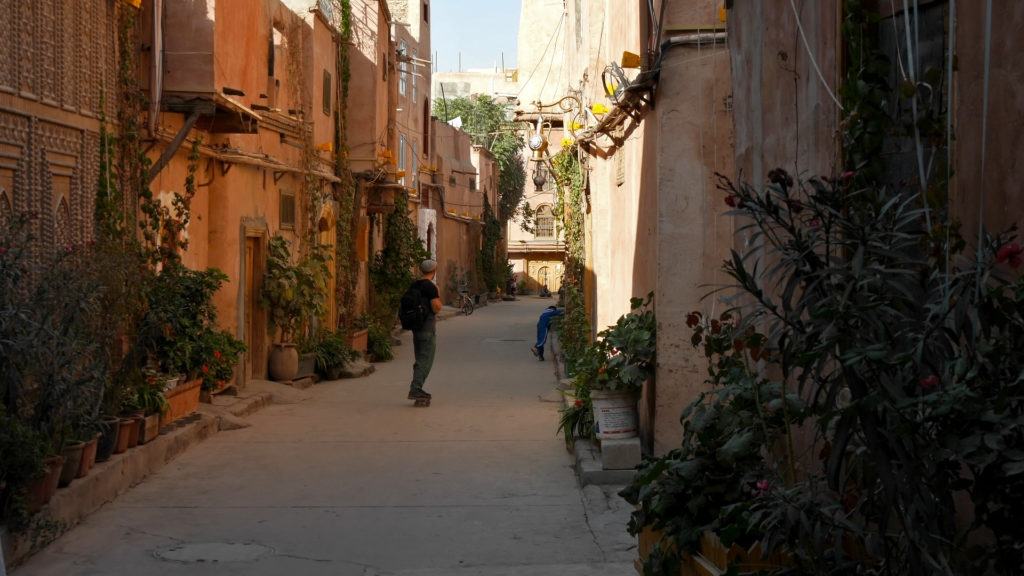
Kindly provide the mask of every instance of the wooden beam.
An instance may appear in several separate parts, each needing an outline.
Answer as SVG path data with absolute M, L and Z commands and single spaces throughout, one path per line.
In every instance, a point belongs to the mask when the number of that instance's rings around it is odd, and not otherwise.
M 179 131 L 171 141 L 159 159 L 151 168 L 148 175 L 147 184 L 152 182 L 159 173 L 169 162 L 183 142 L 188 133 L 194 126 L 200 115 L 200 111 L 196 108 L 188 116 L 184 124 Z

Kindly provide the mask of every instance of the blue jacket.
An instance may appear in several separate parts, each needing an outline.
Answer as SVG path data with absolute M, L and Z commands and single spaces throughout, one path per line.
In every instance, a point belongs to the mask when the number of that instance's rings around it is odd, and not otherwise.
M 547 329 L 549 326 L 553 317 L 563 315 L 565 311 L 562 309 L 546 309 L 540 316 L 538 323 L 538 328 L 543 329 Z

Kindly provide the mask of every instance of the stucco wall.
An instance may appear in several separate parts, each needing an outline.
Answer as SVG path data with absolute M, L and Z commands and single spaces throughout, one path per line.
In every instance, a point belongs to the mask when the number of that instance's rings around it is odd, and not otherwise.
M 1018 168 L 1024 143 L 1024 70 L 1020 63 L 1023 40 L 1020 31 L 1024 25 L 1024 2 L 994 2 L 990 32 L 985 29 L 985 11 L 980 4 L 958 2 L 955 22 L 957 66 L 955 76 L 954 159 L 954 210 L 964 223 L 963 234 L 973 246 L 976 241 L 980 214 L 989 232 L 999 232 L 1014 224 L 1024 224 L 1024 196 L 1020 192 Z M 985 49 L 989 50 L 989 72 L 985 74 Z M 988 105 L 984 100 L 987 87 Z

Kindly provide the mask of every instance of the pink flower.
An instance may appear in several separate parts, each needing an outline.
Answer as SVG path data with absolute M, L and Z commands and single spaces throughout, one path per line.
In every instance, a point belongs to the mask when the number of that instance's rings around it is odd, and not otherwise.
M 5 254 L 7 250 L 5 247 L 1 246 L 0 247 L 0 256 L 4 255 Z
M 936 375 L 932 374 L 927 377 L 920 380 L 920 384 L 923 389 L 931 389 L 939 383 L 939 379 Z
M 735 208 L 742 206 L 742 202 L 738 196 L 733 194 L 729 194 L 725 199 L 725 203 L 729 206 Z
M 855 172 L 851 170 L 852 171 L 847 171 L 842 174 L 841 177 L 842 182 L 846 182 L 853 178 L 855 174 Z
M 770 482 L 766 479 L 761 479 L 756 484 L 757 489 L 760 494 L 764 494 L 768 492 L 770 488 Z
M 1018 243 L 1014 242 L 1000 247 L 997 253 L 997 262 L 1000 263 L 1006 262 L 1013 268 L 1019 267 L 1023 262 L 1020 254 L 1024 253 L 1024 249 Z

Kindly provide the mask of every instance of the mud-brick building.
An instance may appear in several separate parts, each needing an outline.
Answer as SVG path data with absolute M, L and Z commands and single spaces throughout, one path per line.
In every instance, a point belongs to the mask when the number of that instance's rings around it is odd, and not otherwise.
M 240 381 L 265 377 L 270 340 L 265 311 L 260 308 L 258 295 L 269 237 L 279 234 L 291 242 L 293 254 L 304 251 L 304 241 L 334 246 L 338 194 L 342 194 L 334 158 L 340 126 L 339 53 L 338 17 L 330 2 L 285 2 L 278 0 L 210 0 L 188 3 L 143 1 L 138 21 L 140 39 L 139 73 L 149 105 L 147 128 L 152 145 L 148 154 L 153 161 L 151 191 L 167 203 L 186 181 L 192 149 L 198 152 L 195 196 L 192 200 L 192 219 L 185 233 L 190 247 L 182 259 L 191 268 L 217 267 L 230 278 L 215 297 L 221 324 L 245 342 L 249 350 L 237 375 Z M 329 324 L 336 318 L 337 295 L 333 288 L 328 295 Z
M 117 68 L 116 45 L 118 13 L 133 9 L 123 3 L 104 0 L 87 0 L 75 3 L 51 0 L 41 2 L 7 1 L 0 23 L 0 229 L 6 229 L 16 214 L 35 214 L 31 224 L 40 249 L 78 245 L 92 238 L 92 220 L 96 183 L 99 171 L 100 119 L 113 103 Z

